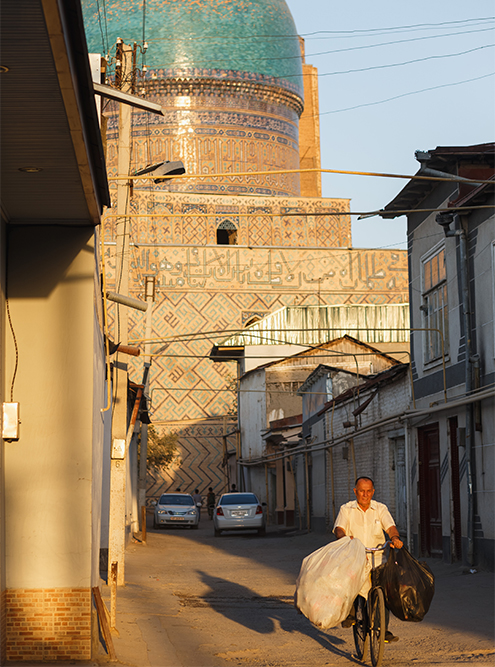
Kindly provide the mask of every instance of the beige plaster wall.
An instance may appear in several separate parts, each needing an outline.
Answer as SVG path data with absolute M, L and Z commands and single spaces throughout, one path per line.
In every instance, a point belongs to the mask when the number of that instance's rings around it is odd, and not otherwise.
M 19 350 L 19 364 L 14 390 L 14 400 L 20 403 L 21 428 L 19 441 L 7 444 L 5 453 L 6 565 L 6 584 L 8 589 L 63 587 L 89 587 L 91 583 L 91 532 L 93 387 L 94 253 L 92 228 L 15 227 L 10 234 L 9 261 L 9 290 L 11 315 Z M 6 340 L 7 378 L 11 378 L 15 357 L 11 335 Z
M 5 578 L 5 511 L 4 470 L 4 441 L 0 437 L 0 664 L 4 664 L 5 654 L 5 640 L 6 636 L 5 625 L 6 620 L 5 599 L 5 591 L 6 587 Z M 6 225 L 2 219 L 0 222 L 0 352 L 0 402 L 2 403 L 6 400 L 5 395 L 5 329 L 6 325 L 5 294 L 6 289 L 5 276 L 6 252 Z

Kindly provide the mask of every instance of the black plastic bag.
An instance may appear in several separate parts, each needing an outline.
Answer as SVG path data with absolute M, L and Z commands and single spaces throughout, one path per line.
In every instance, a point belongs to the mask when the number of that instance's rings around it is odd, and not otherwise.
M 379 568 L 378 577 L 378 582 L 383 588 L 387 606 L 397 618 L 403 621 L 416 622 L 421 622 L 429 609 L 434 593 L 434 576 L 427 564 L 423 562 L 419 562 L 404 548 L 399 549 L 391 549 L 387 562 Z

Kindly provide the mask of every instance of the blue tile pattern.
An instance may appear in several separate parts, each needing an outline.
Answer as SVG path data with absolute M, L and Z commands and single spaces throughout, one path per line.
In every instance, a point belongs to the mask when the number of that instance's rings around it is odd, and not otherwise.
M 210 76 L 246 79 L 246 73 L 255 74 L 258 81 L 267 81 L 303 95 L 301 55 L 296 27 L 285 0 L 149 0 L 145 3 L 141 0 L 107 0 L 106 4 L 93 0 L 82 0 L 82 4 L 89 51 L 104 54 L 108 48 L 113 55 L 115 40 L 119 37 L 129 44 L 143 42 L 143 35 L 149 46 L 146 56 L 146 64 L 151 69 L 165 71 L 167 77 L 181 75 L 203 76 L 206 67 Z

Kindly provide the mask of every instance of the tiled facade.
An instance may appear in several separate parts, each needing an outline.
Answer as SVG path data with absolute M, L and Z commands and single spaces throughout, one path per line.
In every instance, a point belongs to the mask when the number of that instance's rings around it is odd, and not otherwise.
M 223 415 L 232 415 L 233 393 L 229 389 L 236 372 L 235 364 L 213 364 L 207 357 L 215 340 L 282 306 L 351 303 L 399 303 L 407 300 L 407 268 L 405 252 L 352 249 L 349 201 L 336 198 L 321 199 L 321 174 L 259 173 L 320 167 L 317 70 L 304 62 L 303 47 L 285 0 L 158 0 L 146 5 L 146 55 L 137 54 L 133 92 L 162 105 L 164 117 L 133 109 L 130 173 L 157 162 L 183 160 L 188 177 L 155 185 L 152 180 L 134 180 L 129 203 L 131 248 L 129 289 L 133 296 L 143 297 L 145 277 L 154 276 L 156 289 L 151 335 L 154 340 L 151 373 L 151 418 L 155 425 L 178 433 L 182 466 L 150 477 L 150 491 L 154 495 L 180 485 L 183 491 L 212 486 L 218 493 L 226 482 L 222 459 Z M 143 38 L 144 5 L 131 0 L 106 3 L 108 42 L 101 36 L 98 2 L 82 0 L 90 52 L 114 55 L 118 36 L 128 45 Z M 110 177 L 117 176 L 118 106 L 109 102 L 103 111 L 107 119 L 107 164 Z M 115 266 L 114 217 L 105 221 L 106 263 L 111 288 Z M 132 311 L 129 338 L 137 345 L 144 336 L 144 315 Z M 222 224 L 236 230 L 236 245 L 218 245 L 217 231 Z M 140 382 L 143 366 L 137 361 L 133 380 Z M 106 76 L 115 81 L 115 70 L 111 62 Z
M 299 42 L 290 12 L 284 0 L 203 2 L 161 0 L 147 7 L 146 20 L 148 49 L 141 62 L 137 59 L 132 91 L 162 105 L 165 114 L 161 116 L 135 110 L 133 114 L 133 144 L 131 169 L 164 160 L 183 160 L 188 174 L 204 174 L 205 178 L 176 181 L 163 189 L 172 191 L 279 196 L 300 194 L 300 179 L 297 173 L 266 176 L 230 176 L 208 179 L 207 174 L 230 174 L 263 171 L 299 169 L 299 119 L 305 105 Z M 107 5 L 109 40 L 121 38 L 129 45 L 142 38 L 143 14 L 133 1 L 126 1 Z M 89 46 L 92 52 L 106 53 L 101 41 L 97 3 L 87 0 L 83 3 Z M 118 123 L 117 104 L 106 106 L 109 174 L 116 175 L 116 146 Z M 116 78 L 111 63 L 107 75 Z M 114 45 L 109 43 L 110 55 L 114 55 Z M 122 79 L 129 81 L 127 70 Z
M 119 37 L 129 44 L 144 38 L 148 44 L 145 61 L 150 70 L 165 71 L 168 78 L 176 74 L 183 75 L 191 70 L 204 75 L 214 69 L 229 78 L 242 71 L 244 77 L 254 81 L 274 82 L 286 89 L 302 93 L 302 78 L 299 45 L 296 26 L 285 0 L 156 0 L 147 4 L 134 0 L 107 0 L 104 17 L 99 0 L 82 0 L 89 51 L 106 54 Z M 102 39 L 100 26 L 105 23 L 105 34 Z M 137 64 L 141 64 L 140 53 Z
M 6 636 L 7 646 L 6 659 L 12 661 L 53 661 L 77 659 L 86 660 L 91 658 L 91 591 L 87 588 L 49 588 L 45 589 L 6 589 Z
M 283 170 L 297 170 L 299 166 L 299 117 L 303 109 L 302 98 L 277 86 L 268 86 L 253 82 L 239 82 L 213 78 L 186 78 L 146 80 L 144 89 L 146 98 L 161 105 L 164 110 L 164 116 L 149 114 L 135 110 L 133 116 L 132 170 L 163 160 L 183 160 L 187 174 L 205 174 L 201 179 L 189 178 L 154 188 L 157 192 L 174 191 L 273 196 L 296 196 L 300 194 L 300 179 L 297 173 L 287 174 L 234 176 L 238 173 Z M 111 176 L 117 175 L 118 112 L 114 103 L 107 108 L 108 171 Z M 208 178 L 208 174 L 226 174 L 221 177 Z
M 261 317 L 285 305 L 316 305 L 320 303 L 402 303 L 407 301 L 407 266 L 405 253 L 388 250 L 356 250 L 346 247 L 350 241 L 350 223 L 347 200 L 259 197 L 229 197 L 158 193 L 150 200 L 150 194 L 134 189 L 133 211 L 154 210 L 164 214 L 158 218 L 131 218 L 132 233 L 130 294 L 143 299 L 145 278 L 152 275 L 156 281 L 156 298 L 153 308 L 152 332 L 154 356 L 151 371 L 152 422 L 157 426 L 179 434 L 179 454 L 183 465 L 150 477 L 149 493 L 152 497 L 181 485 L 182 490 L 213 487 L 219 493 L 225 482 L 225 470 L 222 466 L 222 416 L 231 411 L 234 394 L 226 390 L 236 373 L 235 364 L 213 364 L 208 358 L 212 345 L 227 332 L 240 329 L 253 317 Z M 216 245 L 216 228 L 224 219 L 233 222 L 238 227 L 238 246 Z M 115 239 L 111 217 L 105 223 L 107 244 L 106 265 L 111 289 L 115 267 Z M 144 337 L 145 315 L 134 310 L 130 316 L 130 340 L 137 344 Z M 138 359 L 134 381 L 140 381 L 141 367 Z M 329 213 L 324 216 L 310 215 L 323 210 Z M 228 446 L 235 449 L 235 440 L 232 436 Z M 229 418 L 229 431 L 234 427 Z

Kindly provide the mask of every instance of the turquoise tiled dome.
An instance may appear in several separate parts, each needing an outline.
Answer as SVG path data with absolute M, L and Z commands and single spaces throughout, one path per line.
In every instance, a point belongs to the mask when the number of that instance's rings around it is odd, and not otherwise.
M 146 65 L 151 69 L 163 71 L 164 76 L 172 76 L 186 72 L 190 76 L 211 76 L 246 79 L 246 72 L 255 80 L 275 84 L 303 95 L 301 55 L 295 24 L 285 0 L 146 0 L 108 0 L 104 3 L 93 0 L 82 0 L 82 4 L 89 51 L 95 53 L 114 53 L 114 44 L 119 36 L 128 44 L 143 42 L 143 35 L 149 46 L 146 56 Z

